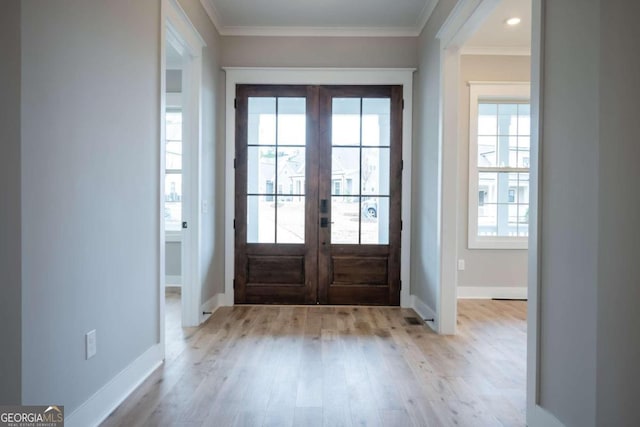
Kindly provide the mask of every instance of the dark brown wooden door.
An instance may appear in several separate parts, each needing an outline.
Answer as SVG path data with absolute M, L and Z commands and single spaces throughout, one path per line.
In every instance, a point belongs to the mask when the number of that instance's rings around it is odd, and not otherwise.
M 235 303 L 350 304 L 399 305 L 400 285 L 400 250 L 401 140 L 402 88 L 397 86 L 291 86 L 238 85 L 236 96 L 236 142 Z

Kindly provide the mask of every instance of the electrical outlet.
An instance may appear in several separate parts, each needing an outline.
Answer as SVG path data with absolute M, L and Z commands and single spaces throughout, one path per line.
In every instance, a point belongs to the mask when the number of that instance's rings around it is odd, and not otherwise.
M 85 335 L 86 351 L 86 358 L 87 360 L 91 358 L 96 355 L 97 351 L 97 344 L 96 329 L 90 331 Z
M 207 214 L 209 210 L 209 205 L 207 200 L 202 200 L 202 207 L 201 209 L 203 214 Z
M 458 270 L 460 271 L 464 271 L 465 269 L 465 260 L 463 259 L 459 259 L 458 262 Z

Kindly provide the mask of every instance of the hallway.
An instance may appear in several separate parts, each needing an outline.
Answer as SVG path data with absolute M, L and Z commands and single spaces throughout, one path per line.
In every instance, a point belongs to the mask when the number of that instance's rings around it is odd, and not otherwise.
M 243 306 L 221 308 L 201 327 L 167 333 L 167 360 L 104 422 L 103 426 L 173 425 L 188 426 L 339 426 L 363 425 L 370 426 L 507 426 L 525 425 L 526 303 L 517 301 L 461 300 L 459 304 L 459 335 L 439 337 L 426 326 L 411 324 L 417 315 L 409 309 L 367 307 Z M 168 296 L 167 316 L 180 316 Z M 167 326 L 175 321 L 167 318 Z

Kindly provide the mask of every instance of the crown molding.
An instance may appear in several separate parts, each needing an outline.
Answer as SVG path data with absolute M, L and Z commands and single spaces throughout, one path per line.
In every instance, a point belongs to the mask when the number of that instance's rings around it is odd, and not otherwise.
M 214 26 L 220 34 L 222 28 L 220 16 L 212 0 L 200 0 L 201 5 L 202 5 Z
M 416 37 L 419 32 L 415 29 L 408 28 L 378 27 L 276 27 L 254 27 L 223 27 L 219 29 L 220 35 L 231 36 L 267 36 L 298 37 Z
M 514 46 L 510 47 L 506 46 L 463 46 L 460 50 L 460 54 L 463 55 L 504 56 L 531 56 L 531 48 L 523 46 Z
M 274 37 L 278 36 L 285 37 L 418 37 L 431 16 L 439 0 L 427 0 L 414 27 L 321 27 L 267 26 L 226 26 L 222 24 L 222 19 L 215 6 L 213 0 L 200 0 L 202 6 L 220 35 L 227 36 L 269 36 Z
M 417 28 L 417 36 L 419 36 L 422 32 L 433 12 L 439 1 L 440 0 L 427 0 L 418 20 L 416 30 Z

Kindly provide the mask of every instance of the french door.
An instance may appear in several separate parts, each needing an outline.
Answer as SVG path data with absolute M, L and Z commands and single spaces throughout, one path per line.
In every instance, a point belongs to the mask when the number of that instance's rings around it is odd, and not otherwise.
M 235 299 L 235 303 L 347 304 L 400 305 L 400 283 L 402 86 L 303 86 L 237 85 L 236 97 Z

